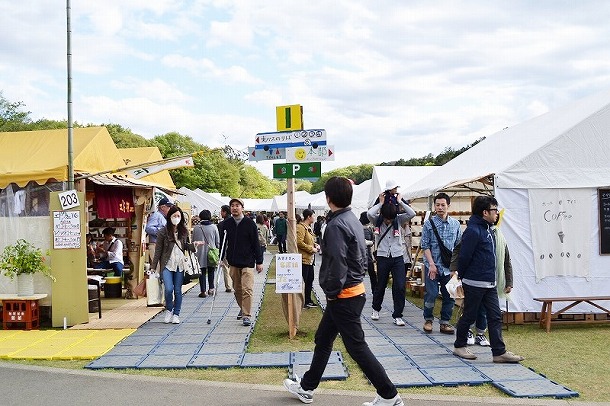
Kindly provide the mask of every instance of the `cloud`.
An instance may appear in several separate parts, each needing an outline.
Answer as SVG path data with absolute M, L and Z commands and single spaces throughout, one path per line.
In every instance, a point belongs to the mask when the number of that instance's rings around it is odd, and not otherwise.
M 322 164 L 324 169 L 362 163 L 373 163 L 440 153 L 447 146 L 459 148 L 480 138 L 610 86 L 610 49 L 606 44 L 610 31 L 607 21 L 610 3 L 602 1 L 582 1 L 578 7 L 566 2 L 538 2 L 422 1 L 400 2 L 380 0 L 373 4 L 360 0 L 289 2 L 270 0 L 262 3 L 237 0 L 188 0 L 182 1 L 112 0 L 72 4 L 75 116 L 79 122 L 117 122 L 149 137 L 176 130 L 209 145 L 221 145 L 225 138 L 239 149 L 253 144 L 254 134 L 275 129 L 275 105 L 302 104 L 306 127 L 327 129 L 329 144 L 336 146 L 336 162 Z M 4 54 L 0 64 L 0 88 L 10 100 L 22 100 L 36 116 L 65 118 L 65 9 L 52 0 L 38 0 L 35 5 L 0 3 L 0 46 Z

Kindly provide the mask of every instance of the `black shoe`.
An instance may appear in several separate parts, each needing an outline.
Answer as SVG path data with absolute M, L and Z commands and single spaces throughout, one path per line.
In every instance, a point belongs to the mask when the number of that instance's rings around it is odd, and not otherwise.
M 312 302 L 308 303 L 306 303 L 305 306 L 307 308 L 313 308 L 317 307 L 317 304 L 316 304 Z
M 242 311 L 240 310 L 236 318 L 238 319 L 236 320 L 241 320 L 242 318 Z

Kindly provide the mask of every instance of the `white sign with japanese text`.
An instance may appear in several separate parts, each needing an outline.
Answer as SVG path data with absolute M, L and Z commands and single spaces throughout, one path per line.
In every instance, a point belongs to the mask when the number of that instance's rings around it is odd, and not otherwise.
M 80 213 L 77 209 L 76 211 L 53 211 L 53 249 L 76 249 L 81 247 L 81 234 Z
M 302 272 L 302 254 L 291 254 L 287 253 L 285 254 L 276 254 L 276 293 L 302 293 L 303 289 Z

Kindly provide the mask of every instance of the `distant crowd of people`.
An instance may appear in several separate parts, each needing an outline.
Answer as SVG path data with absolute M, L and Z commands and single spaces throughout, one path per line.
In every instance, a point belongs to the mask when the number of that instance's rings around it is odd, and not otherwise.
M 324 189 L 329 208 L 325 216 L 317 215 L 309 208 L 296 215 L 296 251 L 301 254 L 304 302 L 303 308 L 317 308 L 312 294 L 317 258 L 321 259 L 318 278 L 326 299 L 326 307 L 316 333 L 314 353 L 310 368 L 301 379 L 286 379 L 283 386 L 303 403 L 310 403 L 324 371 L 334 340 L 340 334 L 348 352 L 377 390 L 377 397 L 364 405 L 404 405 L 400 395 L 367 345 L 361 325 L 361 317 L 366 301 L 364 278 L 367 272 L 371 287 L 371 321 L 380 320 L 386 288 L 391 278 L 392 318 L 395 326 L 405 326 L 404 314 L 407 275 L 413 266 L 411 220 L 416 213 L 398 191 L 399 184 L 391 179 L 369 210 L 358 214 L 351 212 L 352 182 L 342 176 L 328 179 Z M 440 293 L 440 309 L 439 332 L 456 336 L 453 354 L 464 359 L 476 359 L 468 345 L 489 346 L 495 363 L 518 363 L 524 358 L 507 350 L 502 337 L 502 317 L 498 301 L 512 291 L 512 270 L 508 248 L 498 225 L 500 211 L 495 197 L 484 195 L 474 198 L 471 217 L 463 231 L 459 221 L 449 216 L 451 199 L 445 192 L 434 196 L 433 213 L 423 222 L 420 245 L 423 256 L 424 285 L 423 332 L 432 333 L 434 326 L 433 311 Z M 180 287 L 184 281 L 183 258 L 189 252 L 196 252 L 201 268 L 199 281 L 201 298 L 216 294 L 215 271 L 222 268 L 226 292 L 233 292 L 240 309 L 237 319 L 246 327 L 252 324 L 252 293 L 255 272 L 263 272 L 263 255 L 271 244 L 277 244 L 278 253 L 286 253 L 289 226 L 285 212 L 272 214 L 245 212 L 243 199 L 231 198 L 229 205 L 220 207 L 220 216 L 216 224 L 209 210 L 202 210 L 194 220 L 192 236 L 188 233 L 184 212 L 166 199 L 160 199 L 157 212 L 151 215 L 146 226 L 151 267 L 160 273 L 164 286 L 166 323 L 178 323 L 182 298 Z M 454 328 L 451 323 L 456 302 L 446 287 L 455 276 L 460 280 L 464 294 L 462 314 Z M 222 254 L 217 264 L 210 262 L 210 249 L 220 250 Z

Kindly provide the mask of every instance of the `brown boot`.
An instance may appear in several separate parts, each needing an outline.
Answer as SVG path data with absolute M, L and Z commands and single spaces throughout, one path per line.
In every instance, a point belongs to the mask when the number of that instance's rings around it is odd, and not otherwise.
M 440 332 L 444 334 L 454 334 L 455 330 L 454 329 L 451 325 L 447 324 L 441 324 L 440 327 Z
M 433 322 L 430 320 L 426 320 L 424 324 L 423 329 L 426 333 L 431 333 L 433 330 Z

